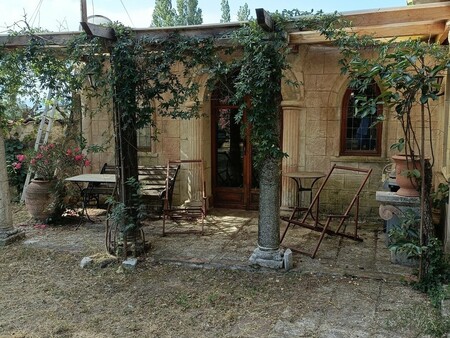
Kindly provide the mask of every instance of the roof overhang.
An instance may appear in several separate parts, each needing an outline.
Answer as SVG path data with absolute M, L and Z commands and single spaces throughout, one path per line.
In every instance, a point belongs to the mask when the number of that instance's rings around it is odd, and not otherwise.
M 413 37 L 444 44 L 448 39 L 450 24 L 450 1 L 428 4 L 347 12 L 341 13 L 344 18 L 352 22 L 352 28 L 348 29 L 359 34 L 370 34 L 380 39 Z M 242 26 L 242 21 L 232 23 L 209 24 L 193 26 L 153 28 L 133 29 L 139 39 L 143 37 L 156 40 L 163 39 L 175 32 L 185 36 L 208 37 L 215 38 L 218 45 L 229 45 L 231 33 Z M 293 45 L 325 43 L 328 41 L 317 31 L 299 31 L 292 29 L 289 33 L 289 43 Z M 33 35 L 37 38 L 45 40 L 49 46 L 62 46 L 81 32 L 69 32 L 59 33 L 52 32 Z M 26 35 L 18 36 L 0 35 L 0 44 L 8 48 L 14 48 L 27 45 L 32 37 Z
M 399 38 L 412 37 L 419 37 L 425 40 L 435 42 L 444 43 L 448 38 L 450 22 L 450 2 L 435 3 L 400 7 L 348 12 L 341 13 L 343 17 L 351 22 L 353 27 L 348 29 L 358 34 L 369 34 L 381 39 L 399 37 Z M 296 31 L 289 33 L 289 42 L 292 44 L 308 44 L 323 43 L 327 40 L 317 31 Z

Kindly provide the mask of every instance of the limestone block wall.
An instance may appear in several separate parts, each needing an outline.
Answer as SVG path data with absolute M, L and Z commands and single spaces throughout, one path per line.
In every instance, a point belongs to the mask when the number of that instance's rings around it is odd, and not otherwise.
M 372 168 L 374 171 L 362 195 L 360 215 L 367 218 L 374 217 L 378 214 L 378 204 L 375 200 L 375 192 L 381 184 L 381 170 L 388 161 L 385 150 L 381 157 L 339 156 L 339 148 L 341 117 L 341 104 L 348 82 L 345 76 L 341 75 L 338 62 L 339 56 L 338 52 L 335 48 L 327 46 L 302 46 L 292 62 L 293 71 L 297 78 L 303 78 L 304 96 L 299 99 L 299 109 L 294 113 L 285 111 L 285 116 L 291 114 L 290 118 L 295 120 L 284 124 L 285 128 L 291 125 L 299 126 L 297 131 L 292 130 L 289 134 L 284 134 L 283 145 L 285 150 L 294 161 L 284 161 L 282 170 L 295 171 L 318 171 L 327 173 L 333 164 L 361 168 Z M 357 187 L 356 179 L 353 175 L 338 174 L 329 181 L 329 186 L 323 193 L 321 199 L 321 206 L 324 212 L 342 212 L 347 206 Z M 295 204 L 295 185 L 283 178 L 282 207 L 288 207 Z
M 91 153 L 88 157 L 92 164 L 90 167 L 84 168 L 85 173 L 98 173 L 101 169 L 104 163 L 115 164 L 115 145 L 112 109 L 102 108 L 104 109 L 98 110 L 96 104 L 94 101 L 84 98 L 82 104 L 84 113 L 82 121 L 82 135 L 86 138 L 88 145 L 99 145 L 105 148 L 105 152 Z
M 387 119 L 383 122 L 382 143 L 382 155 L 377 157 L 367 156 L 339 156 L 341 125 L 342 102 L 348 83 L 348 78 L 340 73 L 339 56 L 337 49 L 331 46 L 310 46 L 301 46 L 297 54 L 291 57 L 292 70 L 296 78 L 303 81 L 303 93 L 297 97 L 297 109 L 293 110 L 289 107 L 284 107 L 284 120 L 283 147 L 290 157 L 283 162 L 283 171 L 315 171 L 328 172 L 333 164 L 361 168 L 372 168 L 373 172 L 361 196 L 360 206 L 361 218 L 373 218 L 378 217 L 378 204 L 375 199 L 375 191 L 380 188 L 382 184 L 381 179 L 383 167 L 390 162 L 390 157 L 393 153 L 389 146 L 403 136 L 401 126 L 392 113 L 385 109 L 384 114 Z M 346 175 L 342 174 L 330 181 L 330 187 L 324 191 L 321 200 L 321 205 L 325 212 L 342 212 L 357 187 L 357 180 L 354 175 Z M 443 128 L 444 118 L 438 113 L 442 111 L 444 101 L 442 99 L 432 106 L 432 115 L 431 120 L 433 141 L 435 146 L 436 170 L 440 170 L 445 138 Z M 296 202 L 295 186 L 288 178 L 283 178 L 282 185 L 282 207 L 294 206 Z M 420 116 L 420 106 L 414 112 L 414 123 L 418 123 Z M 426 140 L 426 154 L 430 154 L 430 141 Z M 426 127 L 426 134 L 430 136 L 430 131 Z M 416 130 L 420 134 L 420 127 Z

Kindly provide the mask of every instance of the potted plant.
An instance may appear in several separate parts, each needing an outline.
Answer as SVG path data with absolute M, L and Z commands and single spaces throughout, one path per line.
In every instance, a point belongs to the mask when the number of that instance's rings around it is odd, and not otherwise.
M 60 144 L 53 143 L 40 146 L 38 150 L 25 154 L 21 154 L 17 155 L 17 161 L 12 164 L 13 168 L 17 171 L 29 169 L 34 176 L 27 187 L 25 193 L 25 204 L 28 211 L 35 220 L 44 221 L 51 215 L 57 199 L 52 200 L 52 197 L 58 196 L 58 190 L 62 185 L 63 180 L 68 176 L 68 172 L 79 171 L 82 167 L 90 165 L 90 162 L 82 152 L 81 147 L 67 148 Z
M 435 190 L 430 194 L 432 205 L 432 218 L 433 222 L 436 226 L 440 224 L 441 216 L 441 212 L 443 208 L 448 201 L 449 195 L 449 188 L 448 183 L 439 183 L 439 184 Z
M 390 150 L 398 150 L 400 154 L 393 155 L 392 158 L 395 164 L 395 179 L 397 184 L 399 188 L 396 192 L 396 194 L 401 196 L 408 197 L 415 197 L 419 196 L 419 184 L 418 180 L 421 174 L 420 168 L 421 168 L 420 158 L 414 155 L 402 154 L 404 147 L 405 143 L 404 138 L 400 138 L 398 142 L 391 145 Z

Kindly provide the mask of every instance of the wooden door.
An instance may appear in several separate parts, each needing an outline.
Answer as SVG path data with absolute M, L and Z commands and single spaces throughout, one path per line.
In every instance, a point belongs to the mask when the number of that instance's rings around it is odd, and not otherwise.
M 230 105 L 222 105 L 218 102 L 212 105 L 212 179 L 213 204 L 216 207 L 246 209 L 257 209 L 259 197 L 259 180 L 258 173 L 253 166 L 253 153 L 248 130 L 243 130 L 243 122 L 236 122 L 236 116 L 238 113 L 238 108 Z

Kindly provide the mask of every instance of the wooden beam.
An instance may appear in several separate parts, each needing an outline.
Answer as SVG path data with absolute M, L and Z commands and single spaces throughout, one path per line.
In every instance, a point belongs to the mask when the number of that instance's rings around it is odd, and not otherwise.
M 450 39 L 448 39 L 450 30 L 450 21 L 448 21 L 445 23 L 445 27 L 443 32 L 437 36 L 436 41 L 436 43 L 442 44 L 447 40 L 450 40 Z
M 378 26 L 399 23 L 428 21 L 435 21 L 448 20 L 450 17 L 450 2 L 435 3 L 429 4 L 379 9 L 362 11 L 345 12 L 341 13 L 344 18 L 352 22 L 354 26 Z
M 80 22 L 81 26 L 88 36 L 105 38 L 105 39 L 113 41 L 116 41 L 116 37 L 115 32 L 113 28 L 95 24 L 87 22 Z
M 408 36 L 425 36 L 434 37 L 442 33 L 445 28 L 444 22 L 418 22 L 413 25 L 408 23 L 392 24 L 380 26 L 353 27 L 346 30 L 361 35 L 371 35 L 376 38 L 388 38 Z M 303 32 L 289 33 L 289 44 L 307 44 L 322 43 L 328 41 L 317 31 L 307 31 Z
M 242 23 L 234 22 L 233 23 L 215 24 L 206 24 L 199 26 L 162 27 L 160 28 L 147 28 L 135 29 L 133 30 L 137 38 L 155 39 L 156 40 L 163 39 L 176 32 L 183 36 L 194 36 L 200 38 L 216 38 L 216 46 L 229 46 L 231 43 L 231 36 L 234 31 L 242 27 Z M 81 33 L 79 32 L 57 32 L 55 33 L 40 33 L 32 36 L 34 38 L 43 39 L 51 46 L 58 46 L 63 47 L 72 39 Z M 0 46 L 3 46 L 7 48 L 20 48 L 28 45 L 32 37 L 28 35 L 14 36 L 4 35 L 0 35 Z
M 262 8 L 258 8 L 254 11 L 256 11 L 257 22 L 260 27 L 264 30 L 268 32 L 273 32 L 274 30 L 274 23 L 269 13 Z
M 32 35 L 24 35 L 16 36 L 0 35 L 0 46 L 3 46 L 7 48 L 18 48 L 23 47 L 28 45 L 32 39 L 42 39 L 47 45 L 52 46 L 63 46 L 65 45 L 76 36 L 80 34 L 80 32 L 56 32 L 54 33 L 43 33 Z

